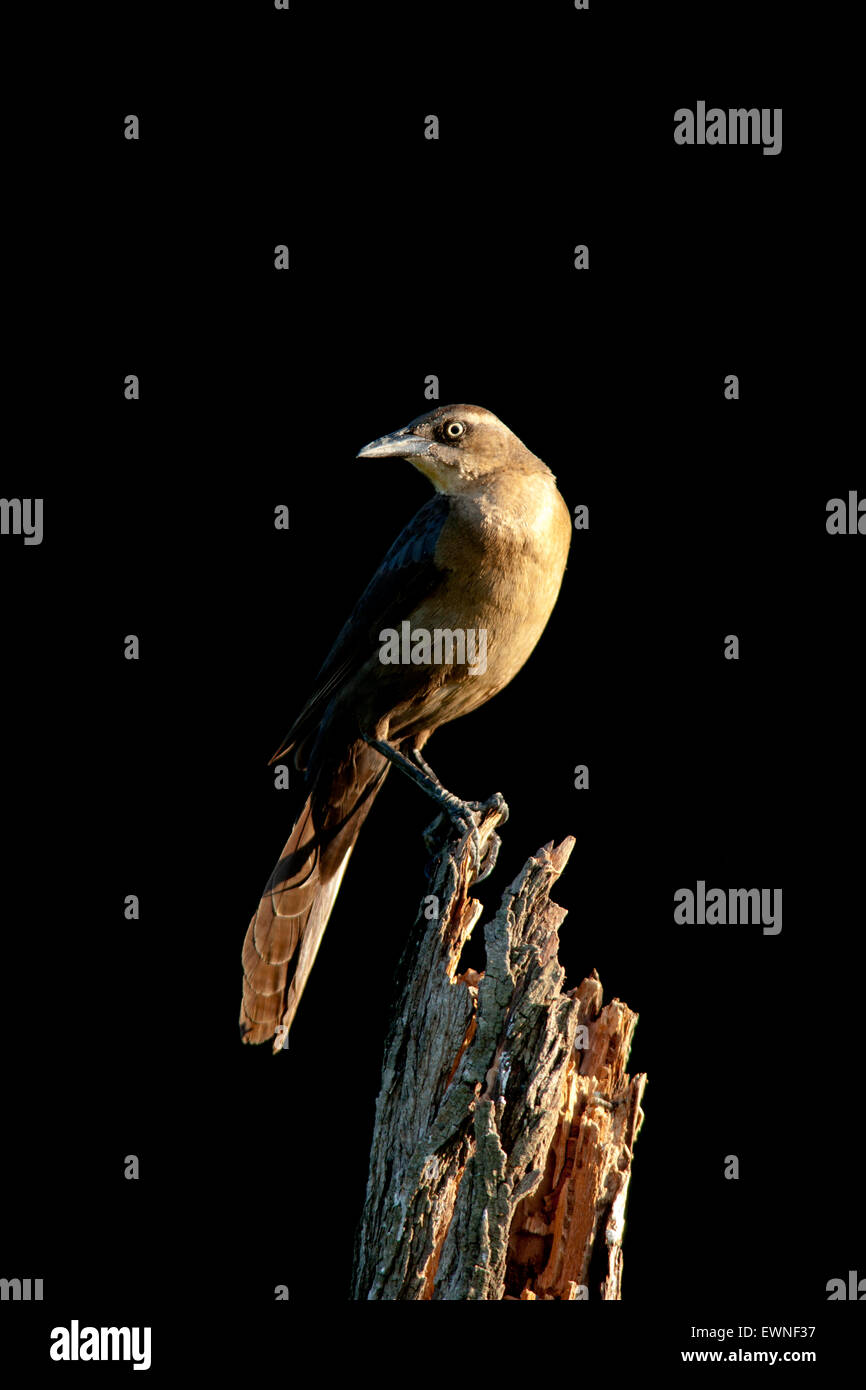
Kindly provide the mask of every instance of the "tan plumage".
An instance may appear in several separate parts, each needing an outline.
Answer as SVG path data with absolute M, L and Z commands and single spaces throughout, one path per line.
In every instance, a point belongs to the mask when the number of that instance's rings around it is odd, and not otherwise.
M 274 1051 L 280 1050 L 293 1020 L 357 835 L 392 761 L 407 763 L 439 726 L 479 706 L 507 684 L 530 655 L 552 611 L 564 573 L 572 524 L 551 472 L 490 411 L 465 405 L 442 407 L 364 449 L 359 457 L 407 457 L 437 489 L 396 540 L 347 621 L 319 674 L 316 687 L 275 758 L 290 754 L 305 777 L 305 797 L 282 855 L 249 926 L 243 948 L 244 981 L 240 1023 L 243 1041 L 257 1043 L 274 1038 Z M 465 663 L 382 664 L 381 633 L 406 621 L 415 629 L 486 632 L 486 670 L 471 673 Z M 442 790 L 424 774 L 414 774 L 433 795 Z

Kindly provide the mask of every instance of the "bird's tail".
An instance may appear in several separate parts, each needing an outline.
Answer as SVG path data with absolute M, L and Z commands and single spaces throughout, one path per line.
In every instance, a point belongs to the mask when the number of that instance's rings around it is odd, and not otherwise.
M 241 1041 L 256 1044 L 272 1039 L 275 1054 L 283 1047 L 335 901 L 356 837 L 389 767 L 381 755 L 362 742 L 353 748 L 349 757 L 330 780 L 328 799 L 323 800 L 319 784 L 306 799 L 246 932 L 243 948 L 243 995 L 240 1014 Z

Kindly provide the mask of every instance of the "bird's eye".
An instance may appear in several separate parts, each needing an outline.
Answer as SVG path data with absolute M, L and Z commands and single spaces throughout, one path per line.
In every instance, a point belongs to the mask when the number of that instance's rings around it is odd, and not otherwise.
M 454 420 L 448 423 L 445 430 L 447 437 L 454 439 L 458 438 L 465 432 L 465 426 L 462 422 Z

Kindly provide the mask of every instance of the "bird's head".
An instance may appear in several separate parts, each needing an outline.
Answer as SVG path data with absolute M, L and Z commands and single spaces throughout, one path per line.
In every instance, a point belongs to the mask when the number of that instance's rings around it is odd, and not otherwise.
M 437 491 L 452 495 L 471 490 L 495 471 L 529 461 L 537 467 L 544 467 L 494 414 L 480 407 L 462 404 L 440 407 L 412 421 L 400 430 L 375 440 L 359 451 L 357 458 L 403 457 L 407 459 L 432 482 Z

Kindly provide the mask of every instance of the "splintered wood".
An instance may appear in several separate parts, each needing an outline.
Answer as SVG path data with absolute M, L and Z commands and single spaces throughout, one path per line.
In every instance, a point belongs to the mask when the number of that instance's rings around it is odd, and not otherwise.
M 457 974 L 461 953 L 482 909 L 468 894 L 469 850 L 451 837 L 434 860 L 430 887 L 401 961 L 396 1007 L 387 1038 L 364 1211 L 356 1245 L 353 1297 L 372 1300 L 561 1300 L 620 1299 L 624 1213 L 645 1077 L 629 1078 L 625 1071 L 637 1016 L 616 999 L 603 1007 L 601 983 L 595 972 L 577 988 L 563 993 L 564 972 L 558 961 L 559 928 L 567 912 L 548 898 L 575 845 L 572 837 L 538 851 L 506 891 L 496 916 L 484 927 L 486 969 Z M 495 832 L 499 812 L 487 810 L 481 824 L 482 847 Z

